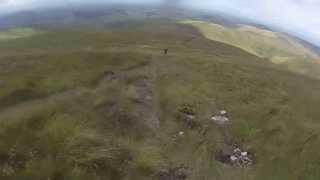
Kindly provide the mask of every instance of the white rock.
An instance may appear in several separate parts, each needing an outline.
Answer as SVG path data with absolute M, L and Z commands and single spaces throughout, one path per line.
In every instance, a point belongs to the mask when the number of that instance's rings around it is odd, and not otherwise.
M 241 152 L 241 156 L 247 156 L 248 154 L 248 152 Z
M 214 116 L 210 118 L 212 119 L 210 120 L 212 120 L 218 124 L 224 124 L 229 121 L 229 118 L 222 116 Z
M 225 110 L 221 110 L 220 113 L 222 115 L 226 115 L 227 113 L 227 111 Z
M 252 162 L 252 160 L 250 158 L 246 157 L 243 159 L 248 162 Z
M 233 154 L 231 157 L 230 155 L 230 160 L 234 162 L 235 161 L 239 159 L 235 156 Z
M 191 119 L 195 119 L 195 116 L 193 115 L 187 115 L 187 118 Z
M 182 132 L 181 130 L 179 133 L 179 136 L 183 136 L 184 134 L 183 130 Z
M 235 150 L 234 148 L 234 153 L 241 153 L 241 149 L 237 148 Z

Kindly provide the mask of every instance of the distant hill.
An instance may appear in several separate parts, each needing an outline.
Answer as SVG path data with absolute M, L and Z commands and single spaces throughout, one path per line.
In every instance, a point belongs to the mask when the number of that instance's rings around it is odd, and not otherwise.
M 224 25 L 201 21 L 183 21 L 184 24 L 190 24 L 195 27 L 206 37 L 212 40 L 221 42 L 235 46 L 263 58 L 270 59 L 273 63 L 285 66 L 291 71 L 296 72 L 314 77 L 320 78 L 320 63 L 319 48 L 312 44 L 292 36 L 286 34 L 255 26 L 243 24 L 239 24 L 233 27 L 223 26 Z
M 155 20 L 154 18 L 131 21 L 125 26 L 102 28 L 93 27 L 81 28 L 77 26 L 70 28 L 62 27 L 49 29 L 42 33 L 29 34 L 39 30 L 15 28 L 15 31 L 5 31 L 6 35 L 12 38 L 0 43 L 0 179 L 44 179 L 99 180 L 103 179 L 126 180 L 188 180 L 211 179 L 229 180 L 268 179 L 277 180 L 301 178 L 302 179 L 319 179 L 318 166 L 315 159 L 319 159 L 319 120 L 320 83 L 315 79 L 289 72 L 270 62 L 236 47 L 223 43 L 207 39 L 193 27 L 165 19 Z M 249 159 L 250 164 L 231 160 L 231 156 L 239 147 Z M 213 118 L 221 115 L 222 110 L 227 112 L 229 122 L 223 125 L 214 122 Z M 164 55 L 163 48 L 169 48 L 168 54 Z
M 22 12 L 2 17 L 0 35 L 0 179 L 9 180 L 205 180 L 303 180 L 320 180 L 319 168 L 320 130 L 320 81 L 312 77 L 319 77 L 316 55 L 312 45 L 290 36 L 251 22 L 220 14 L 209 14 L 181 9 L 167 9 L 163 7 L 133 7 L 79 7 L 50 10 Z
M 7 32 L 17 28 L 31 27 L 39 29 L 49 30 L 53 28 L 69 27 L 98 27 L 102 28 L 119 27 L 127 27 L 132 21 L 144 19 L 145 20 L 151 20 L 164 19 L 172 21 L 179 21 L 195 26 L 206 37 L 213 40 L 229 44 L 240 48 L 260 57 L 269 59 L 273 62 L 287 68 L 292 71 L 318 78 L 320 78 L 320 48 L 311 43 L 293 36 L 266 26 L 253 22 L 249 20 L 235 17 L 220 12 L 210 13 L 180 8 L 176 6 L 122 6 L 82 6 L 67 8 L 53 9 L 26 11 L 0 17 L 0 29 Z

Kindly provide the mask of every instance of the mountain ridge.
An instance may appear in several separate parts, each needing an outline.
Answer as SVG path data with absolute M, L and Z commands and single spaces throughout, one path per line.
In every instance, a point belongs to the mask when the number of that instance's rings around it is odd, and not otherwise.
M 159 5 L 145 5 L 147 6 L 137 5 L 128 6 L 122 5 L 110 5 L 108 6 L 77 6 L 72 8 L 64 7 L 41 10 L 26 10 L 21 12 L 17 12 L 0 16 L 0 29 L 6 29 L 23 26 L 38 25 L 44 24 L 50 22 L 57 23 L 65 18 L 73 16 L 77 18 L 85 16 L 91 20 L 108 15 L 140 16 L 143 17 L 155 17 L 185 19 L 203 20 L 216 23 L 223 25 L 237 26 L 243 24 L 252 26 L 263 29 L 284 33 L 296 38 L 298 40 L 308 48 L 320 54 L 320 47 L 313 43 L 291 34 L 270 26 L 261 24 L 248 19 L 236 17 L 222 12 L 209 12 L 186 9 L 178 6 L 170 6 L 169 11 L 167 6 Z M 140 13 L 133 13 L 138 12 Z

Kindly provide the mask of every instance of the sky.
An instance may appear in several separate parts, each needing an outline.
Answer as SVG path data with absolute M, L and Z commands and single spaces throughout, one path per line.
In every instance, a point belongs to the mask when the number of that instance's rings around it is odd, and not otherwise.
M 0 0 L 0 14 L 33 8 L 39 8 L 49 6 L 54 6 L 83 3 L 95 3 L 99 2 L 114 3 L 157 3 L 165 1 L 170 2 L 178 1 L 183 5 L 189 8 L 211 11 L 218 11 L 228 13 L 237 16 L 249 18 L 260 23 L 277 27 L 299 36 L 320 46 L 320 0 Z
M 320 46 L 320 0 L 185 0 L 184 3 L 193 8 L 198 8 L 206 10 L 216 10 L 229 13 L 233 15 L 238 16 L 244 17 L 260 22 L 264 24 L 275 26 L 290 32 L 314 43 Z

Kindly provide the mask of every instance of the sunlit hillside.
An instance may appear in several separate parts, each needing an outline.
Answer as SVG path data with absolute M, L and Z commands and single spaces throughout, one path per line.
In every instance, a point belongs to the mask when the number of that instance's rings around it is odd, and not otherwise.
M 296 72 L 314 77 L 320 78 L 320 58 L 318 54 L 307 48 L 302 44 L 289 36 L 282 33 L 274 32 L 269 30 L 261 29 L 257 27 L 246 25 L 239 25 L 235 27 L 228 27 L 217 24 L 200 21 L 182 21 L 182 23 L 192 25 L 197 28 L 206 38 L 217 41 L 232 45 L 247 51 L 260 57 L 270 59 L 273 63 L 285 66 L 291 71 Z
M 0 44 L 0 179 L 35 180 L 85 180 L 89 179 L 94 180 L 108 179 L 113 180 L 197 180 L 201 179 L 278 180 L 319 179 L 319 164 L 316 159 L 320 158 L 318 151 L 320 147 L 318 133 L 320 126 L 319 121 L 320 83 L 316 80 L 287 71 L 257 56 L 230 45 L 206 39 L 192 27 L 166 20 L 142 20 L 133 22 L 124 29 L 121 25 L 106 29 L 100 28 L 72 29 L 57 29 L 22 38 L 15 38 Z M 238 147 L 242 150 L 241 154 L 249 154 L 247 163 L 230 161 L 229 157 Z M 229 122 L 225 124 L 217 123 L 213 120 L 220 112 L 227 113 Z M 168 49 L 168 53 L 164 55 L 164 49 Z
M 14 28 L 16 29 L 12 29 L 5 31 L 0 31 L 0 41 L 8 40 L 13 39 L 21 38 L 31 36 L 36 34 L 38 33 L 40 33 L 31 28 Z

